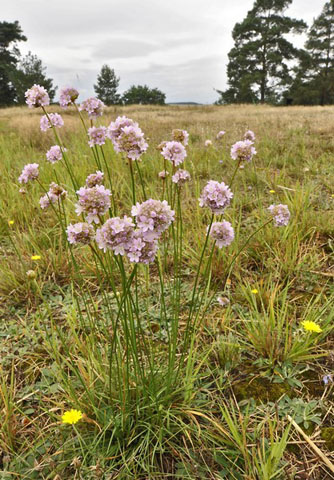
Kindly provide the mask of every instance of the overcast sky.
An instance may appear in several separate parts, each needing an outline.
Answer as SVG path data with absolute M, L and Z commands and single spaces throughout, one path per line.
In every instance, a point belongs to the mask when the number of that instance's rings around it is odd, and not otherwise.
M 20 44 L 20 51 L 25 54 L 30 50 L 42 59 L 48 73 L 59 87 L 72 85 L 80 89 L 80 100 L 94 94 L 93 85 L 102 65 L 107 62 L 121 78 L 119 91 L 124 92 L 131 84 L 145 84 L 159 88 L 166 93 L 168 102 L 191 101 L 202 103 L 212 103 L 218 98 L 214 88 L 224 89 L 226 85 L 226 73 L 227 55 L 233 44 L 231 32 L 235 23 L 243 19 L 253 4 L 252 0 L 62 0 L 1 0 L 1 20 L 20 22 L 28 41 Z M 326 0 L 295 0 L 288 12 L 291 16 L 304 19 L 309 25 L 320 12 Z M 304 39 L 298 39 L 295 43 L 302 44 Z

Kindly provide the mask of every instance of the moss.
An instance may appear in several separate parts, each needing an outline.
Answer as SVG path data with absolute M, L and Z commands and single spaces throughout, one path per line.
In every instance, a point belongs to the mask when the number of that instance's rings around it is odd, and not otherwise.
M 273 383 L 267 378 L 261 377 L 257 377 L 249 381 L 243 381 L 237 384 L 233 387 L 234 393 L 238 401 L 244 400 L 252 398 L 257 402 L 264 403 L 269 401 L 274 402 L 284 395 L 287 395 L 291 398 L 293 398 L 293 390 L 291 386 L 286 382 L 280 383 Z
M 334 449 L 334 427 L 326 427 L 321 429 L 321 438 L 324 440 L 327 447 L 330 451 L 333 451 Z

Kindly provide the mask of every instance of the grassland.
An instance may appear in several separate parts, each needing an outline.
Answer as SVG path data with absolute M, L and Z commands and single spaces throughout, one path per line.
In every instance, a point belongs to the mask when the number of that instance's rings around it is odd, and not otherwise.
M 61 185 L 69 185 L 68 172 L 45 162 L 45 152 L 55 143 L 50 132 L 39 132 L 40 111 L 17 108 L 0 110 L 0 409 L 0 479 L 173 479 L 334 479 L 334 447 L 333 384 L 330 377 L 326 385 L 322 377 L 334 374 L 333 310 L 334 296 L 334 107 L 281 107 L 259 106 L 212 107 L 134 107 L 109 107 L 100 122 L 106 125 L 118 115 L 126 115 L 138 121 L 150 144 L 140 168 L 148 197 L 162 198 L 164 184 L 157 176 L 164 166 L 157 145 L 169 138 L 173 128 L 184 128 L 191 134 L 185 166 L 193 178 L 182 193 L 183 227 L 183 256 L 181 268 L 180 336 L 191 299 L 191 292 L 209 217 L 198 205 L 199 194 L 209 178 L 229 183 L 235 166 L 229 155 L 230 148 L 249 128 L 256 133 L 256 160 L 238 171 L 233 188 L 233 204 L 225 216 L 235 227 L 235 241 L 228 249 L 213 251 L 209 290 L 230 299 L 226 308 L 214 301 L 199 324 L 192 356 L 191 393 L 183 394 L 182 374 L 174 396 L 166 398 L 155 411 L 137 390 L 133 409 L 111 423 L 108 411 L 113 396 L 104 389 L 110 370 L 100 350 L 110 341 L 109 316 L 104 303 L 110 287 L 102 281 L 92 253 L 88 248 L 76 250 L 76 270 L 54 211 L 42 211 L 38 204 L 43 188 L 56 178 Z M 140 271 L 138 308 L 145 318 L 144 333 L 162 364 L 167 348 L 166 333 L 160 319 L 159 275 L 154 267 Z M 61 112 L 66 126 L 60 132 L 77 180 L 83 186 L 86 176 L 96 170 L 86 138 L 74 110 L 61 111 L 56 107 L 49 111 Z M 128 165 L 108 144 L 105 150 L 113 177 L 114 199 L 119 209 L 128 214 L 132 203 Z M 237 259 L 224 290 L 223 283 L 231 259 L 268 215 L 266 208 L 273 203 L 288 204 L 292 219 L 284 230 L 267 226 L 251 239 Z M 20 194 L 17 179 L 24 164 L 39 162 L 41 184 L 35 183 Z M 76 292 L 87 292 L 95 313 L 94 337 L 82 325 L 86 304 L 78 305 Z M 61 425 L 60 416 L 68 407 L 80 407 L 88 418 L 74 428 Z M 76 221 L 72 192 L 64 205 L 67 222 Z M 300 325 L 304 319 L 321 325 L 321 334 L 305 333 Z M 221 144 L 214 139 L 219 130 L 227 130 Z M 172 295 L 166 280 L 166 305 Z M 166 273 L 172 266 L 172 259 L 167 256 Z M 206 139 L 214 141 L 212 147 L 203 146 Z M 37 278 L 29 278 L 28 271 L 33 270 Z M 75 360 L 77 375 L 68 356 Z M 37 261 L 30 259 L 34 254 L 42 257 Z M 304 432 L 304 436 L 296 430 L 296 423 Z

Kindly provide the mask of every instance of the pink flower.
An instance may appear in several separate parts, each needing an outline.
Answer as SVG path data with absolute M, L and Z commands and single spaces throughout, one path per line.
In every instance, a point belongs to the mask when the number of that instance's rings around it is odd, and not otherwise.
M 40 130 L 44 132 L 48 130 L 49 128 L 56 127 L 61 128 L 64 124 L 64 122 L 60 114 L 56 113 L 50 113 L 49 116 L 49 120 L 46 115 L 42 116 L 40 120 Z
M 25 165 L 23 169 L 21 174 L 18 179 L 19 183 L 28 183 L 28 181 L 37 179 L 39 174 L 39 164 L 35 163 L 31 164 L 29 164 Z
M 248 140 L 252 142 L 256 141 L 255 140 L 255 133 L 253 131 L 249 130 L 247 130 L 244 135 L 244 140 Z
M 171 142 L 166 142 L 165 146 L 163 148 L 161 153 L 162 155 L 165 159 L 170 161 L 174 166 L 178 166 L 179 165 L 183 162 L 187 155 L 186 150 L 183 144 L 179 142 L 173 141 L 169 141 Z
M 148 146 L 144 138 L 144 134 L 141 129 L 137 126 L 126 126 L 121 128 L 120 134 L 117 138 L 113 140 L 113 144 L 116 152 L 121 153 L 125 153 L 128 159 L 135 161 L 140 159 L 141 155 L 147 150 Z
M 170 225 L 174 219 L 175 212 L 170 207 L 166 200 L 162 201 L 150 199 L 140 204 L 138 201 L 134 207 L 133 205 L 131 212 L 132 216 L 136 217 L 137 227 L 146 235 L 144 235 L 148 240 L 152 240 L 161 236 L 161 235 Z
M 68 240 L 70 244 L 75 244 L 79 243 L 85 245 L 89 244 L 94 239 L 95 233 L 94 228 L 89 223 L 83 222 L 73 224 L 69 224 L 66 230 Z
M 87 112 L 90 119 L 95 119 L 102 115 L 103 114 L 103 110 L 105 106 L 103 102 L 95 97 L 91 97 L 86 100 L 80 105 L 79 110 L 81 111 L 85 111 Z
M 79 196 L 77 205 L 76 206 L 76 213 L 80 216 L 83 212 L 86 216 L 87 223 L 93 223 L 91 222 L 99 223 L 100 221 L 99 217 L 105 214 L 108 210 L 110 206 L 110 200 L 111 192 L 102 185 L 97 185 L 91 188 L 86 187 L 82 187 L 76 192 Z
M 88 129 L 89 141 L 89 143 L 88 141 L 90 147 L 94 147 L 94 145 L 101 145 L 105 144 L 107 129 L 106 127 L 102 126 L 98 127 L 92 127 Z
M 71 87 L 66 87 L 61 89 L 60 93 L 59 102 L 61 107 L 63 108 L 67 108 L 70 104 L 75 102 L 79 95 L 79 93 L 75 88 Z
M 242 161 L 246 161 L 250 162 L 251 161 L 253 156 L 257 153 L 256 150 L 253 145 L 253 142 L 249 140 L 245 140 L 243 141 L 239 141 L 234 144 L 231 148 L 231 158 L 235 160 Z
M 50 101 L 48 93 L 45 88 L 39 85 L 35 84 L 29 89 L 25 92 L 26 102 L 30 109 L 31 108 L 36 108 L 41 106 L 45 106 L 49 105 Z
M 213 213 L 218 214 L 223 213 L 226 208 L 228 207 L 233 196 L 233 194 L 228 186 L 223 182 L 220 183 L 216 181 L 210 180 L 204 188 L 199 199 L 199 205 L 202 207 L 206 207 L 210 208 Z
M 123 219 L 119 217 L 115 217 L 108 219 L 105 223 L 101 228 L 97 229 L 96 236 L 96 240 L 99 248 L 104 250 L 105 253 L 108 250 L 112 250 L 115 255 L 124 255 L 129 244 L 132 240 L 134 233 L 134 223 L 130 217 L 124 216 Z
M 213 222 L 210 231 L 210 236 L 216 241 L 216 245 L 220 248 L 230 245 L 234 239 L 234 230 L 230 222 L 226 221 L 220 222 Z
M 131 119 L 125 116 L 120 116 L 116 118 L 115 122 L 111 122 L 108 128 L 108 130 L 106 136 L 112 140 L 113 142 L 117 140 L 121 134 L 124 127 L 132 126 L 134 127 L 138 127 L 138 123 L 137 123 Z
M 47 160 L 51 163 L 55 163 L 60 160 L 62 159 L 62 151 L 60 146 L 58 145 L 54 145 L 47 151 L 46 156 Z M 68 150 L 65 148 L 62 149 L 66 152 Z
M 277 227 L 283 226 L 287 226 L 289 222 L 290 218 L 290 213 L 287 205 L 280 204 L 276 205 L 273 204 L 268 207 L 269 211 L 273 217 L 274 221 L 274 225 Z
M 226 132 L 222 130 L 220 131 L 219 131 L 216 137 L 217 140 L 221 140 L 224 136 Z
M 181 186 L 182 185 L 189 181 L 190 181 L 191 178 L 189 172 L 185 170 L 180 169 L 176 171 L 176 172 L 172 177 L 172 179 L 173 183 L 174 183 Z
M 213 146 L 212 145 L 212 141 L 208 139 L 207 139 L 204 144 L 206 148 Z
M 158 243 L 156 239 L 149 240 L 145 234 L 140 230 L 136 230 L 133 235 L 126 248 L 126 252 L 128 259 L 129 257 L 130 262 L 147 264 L 153 262 L 155 258 L 158 248 Z
M 163 180 L 165 180 L 169 174 L 170 173 L 166 170 L 164 170 L 158 173 L 160 179 L 161 178 Z
M 42 209 L 46 209 L 47 208 L 52 204 L 56 203 L 58 200 L 62 200 L 66 198 L 67 194 L 67 191 L 65 190 L 59 185 L 53 182 L 50 185 L 49 190 L 45 195 L 40 198 L 40 202 L 39 202 Z

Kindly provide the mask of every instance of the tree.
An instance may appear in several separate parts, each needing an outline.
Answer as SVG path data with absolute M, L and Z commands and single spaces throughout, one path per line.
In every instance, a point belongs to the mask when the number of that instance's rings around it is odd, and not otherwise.
M 228 55 L 229 61 L 227 69 L 228 83 L 229 87 L 225 92 L 221 92 L 221 103 L 259 102 L 275 102 L 281 94 L 284 87 L 291 82 L 291 61 L 299 57 L 300 51 L 287 40 L 286 35 L 293 33 L 301 33 L 306 27 L 305 22 L 285 16 L 284 12 L 293 0 L 256 0 L 253 7 L 242 22 L 235 25 L 232 34 L 235 44 Z
M 133 85 L 124 93 L 122 99 L 125 104 L 158 104 L 162 105 L 165 104 L 166 95 L 163 92 L 156 88 L 151 89 L 146 85 L 142 86 L 137 84 L 137 86 Z
M 119 84 L 120 78 L 116 76 L 115 71 L 106 64 L 102 66 L 101 71 L 97 78 L 97 83 L 94 87 L 97 97 L 107 105 L 111 105 L 120 103 L 120 96 L 117 91 Z
M 48 92 L 51 102 L 54 100 L 57 87 L 53 87 L 53 80 L 46 77 L 46 67 L 43 66 L 41 59 L 29 52 L 23 59 L 21 59 L 17 68 L 12 75 L 12 79 L 16 93 L 16 103 L 21 104 L 25 104 L 25 91 L 34 84 L 38 84 L 44 87 Z
M 18 21 L 10 22 L 2 21 L 4 22 L 0 22 L 0 106 L 7 106 L 13 104 L 15 97 L 15 89 L 11 79 L 12 74 L 16 67 L 20 54 L 17 46 L 17 42 L 28 40 L 23 34 Z
M 314 21 L 309 31 L 304 54 L 296 70 L 296 77 L 290 89 L 289 94 L 295 104 L 319 104 L 321 105 L 334 103 L 334 0 L 331 0 L 325 4 L 321 13 Z

